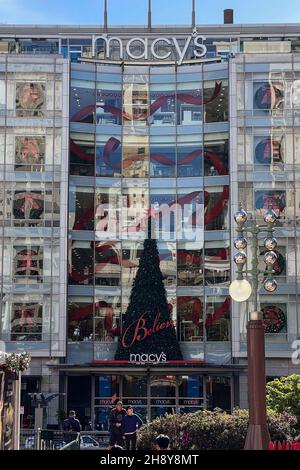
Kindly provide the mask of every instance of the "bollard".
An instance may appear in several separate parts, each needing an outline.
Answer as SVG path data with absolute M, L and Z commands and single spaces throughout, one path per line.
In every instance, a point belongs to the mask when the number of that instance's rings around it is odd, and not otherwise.
M 41 450 L 41 430 L 39 427 L 37 430 L 35 442 L 35 450 Z

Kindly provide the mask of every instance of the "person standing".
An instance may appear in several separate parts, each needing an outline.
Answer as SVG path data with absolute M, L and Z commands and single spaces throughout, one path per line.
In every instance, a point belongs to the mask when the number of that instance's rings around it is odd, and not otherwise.
M 138 415 L 134 414 L 134 410 L 132 406 L 130 405 L 126 407 L 126 415 L 124 418 L 124 434 L 126 446 L 126 450 L 136 450 L 137 432 L 137 431 L 143 424 L 142 420 L 141 419 Z
M 124 443 L 123 435 L 124 423 L 124 419 L 126 412 L 121 401 L 117 401 L 115 408 L 111 412 L 109 418 L 109 422 L 110 438 L 108 450 L 109 450 L 116 444 L 123 447 Z
M 81 426 L 80 421 L 76 418 L 76 414 L 74 410 L 70 410 L 69 413 L 69 417 L 63 421 L 63 430 L 66 432 L 65 437 L 65 441 L 67 442 L 71 442 L 71 441 L 76 439 L 77 435 L 76 433 L 79 433 L 81 430 Z

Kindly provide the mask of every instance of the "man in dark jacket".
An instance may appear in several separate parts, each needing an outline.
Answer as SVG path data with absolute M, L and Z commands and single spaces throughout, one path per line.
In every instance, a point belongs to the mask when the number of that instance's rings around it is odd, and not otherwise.
M 63 423 L 63 430 L 66 432 L 65 437 L 65 441 L 68 443 L 76 439 L 77 435 L 77 433 L 81 431 L 81 425 L 78 419 L 76 419 L 76 415 L 75 411 L 71 410 L 69 412 L 69 418 L 65 419 Z
M 126 412 L 121 401 L 118 401 L 115 407 L 110 414 L 109 418 L 110 434 L 110 438 L 109 445 L 108 449 L 110 449 L 116 444 L 123 447 L 124 443 L 123 437 L 124 433 L 124 417 L 126 414 Z
M 127 414 L 124 418 L 124 433 L 126 445 L 126 449 L 129 450 L 136 450 L 137 431 L 143 424 L 143 423 L 141 419 L 138 415 L 134 414 L 134 410 L 132 406 L 130 405 L 126 407 Z

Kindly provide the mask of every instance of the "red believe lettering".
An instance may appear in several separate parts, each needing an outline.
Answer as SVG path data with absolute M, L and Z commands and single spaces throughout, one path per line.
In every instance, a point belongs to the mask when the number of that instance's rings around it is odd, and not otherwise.
M 135 342 L 140 342 L 160 331 L 170 327 L 174 328 L 174 321 L 171 319 L 160 323 L 160 313 L 158 312 L 154 320 L 153 324 L 149 329 L 146 325 L 146 319 L 144 318 L 147 312 L 145 312 L 136 320 L 129 325 L 125 331 L 122 337 L 122 346 L 127 349 L 131 347 Z

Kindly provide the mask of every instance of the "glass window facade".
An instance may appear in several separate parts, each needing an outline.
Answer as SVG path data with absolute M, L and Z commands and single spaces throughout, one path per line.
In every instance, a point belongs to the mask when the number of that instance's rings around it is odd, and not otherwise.
M 263 213 L 271 204 L 277 215 L 275 233 L 278 243 L 276 253 L 278 257 L 274 267 L 274 274 L 279 286 L 276 292 L 271 295 L 260 289 L 259 299 L 266 329 L 266 350 L 270 355 L 274 351 L 290 351 L 290 344 L 298 337 L 300 329 L 298 306 L 298 235 L 299 206 L 298 201 L 299 144 L 298 99 L 297 90 L 299 75 L 299 61 L 292 62 L 290 55 L 277 54 L 275 60 L 270 55 L 264 63 L 258 55 L 253 62 L 246 54 L 243 61 L 237 60 L 236 88 L 237 92 L 237 159 L 231 158 L 231 174 L 237 171 L 238 189 L 238 200 L 242 202 L 247 211 L 255 217 L 259 222 L 263 222 Z M 246 314 L 243 307 L 240 323 L 241 350 L 245 351 L 246 345 Z M 259 248 L 262 257 L 264 252 L 262 239 Z M 247 249 L 251 258 L 251 246 Z M 259 266 L 261 269 L 264 263 L 262 259 Z
M 147 232 L 145 221 L 149 208 L 155 213 L 155 228 L 161 269 L 169 306 L 184 360 L 193 363 L 236 368 L 246 362 L 246 328 L 251 302 L 238 306 L 230 302 L 228 287 L 234 271 L 231 265 L 234 230 L 231 213 L 241 202 L 250 215 L 262 223 L 264 210 L 271 204 L 276 212 L 277 260 L 273 268 L 279 289 L 271 295 L 259 289 L 259 302 L 266 328 L 267 367 L 283 370 L 282 360 L 291 356 L 291 346 L 300 334 L 299 291 L 299 160 L 300 150 L 299 91 L 300 69 L 298 56 L 300 39 L 291 25 L 283 32 L 280 26 L 249 27 L 225 26 L 205 38 L 207 52 L 202 63 L 196 58 L 192 39 L 181 65 L 175 47 L 158 42 L 155 49 L 160 56 L 171 53 L 165 63 L 154 62 L 150 44 L 157 32 L 148 33 L 148 59 L 136 61 L 127 55 L 126 42 L 133 31 L 130 27 L 117 32 L 123 43 L 123 64 L 118 41 L 111 42 L 109 62 L 103 38 L 92 42 L 93 30 L 88 28 L 80 34 L 71 27 L 59 35 L 54 27 L 52 37 L 46 37 L 44 28 L 29 31 L 32 38 L 20 38 L 18 27 L 11 26 L 9 34 L 4 24 L 0 47 L 0 331 L 8 351 L 30 351 L 40 368 L 42 358 L 64 357 L 66 364 L 86 364 L 113 360 Z M 185 374 L 172 370 L 161 375 L 153 371 L 145 378 L 137 367 L 131 375 L 93 372 L 93 376 L 68 377 L 68 409 L 76 408 L 82 420 L 93 416 L 94 429 L 107 430 L 107 411 L 116 397 L 133 404 L 144 420 L 169 412 L 184 412 L 219 406 L 229 411 L 233 405 L 231 390 L 234 379 L 228 371 L 220 374 L 202 373 L 195 365 Z M 184 46 L 183 29 L 166 28 L 161 34 L 172 37 L 176 34 L 181 51 Z M 143 54 L 142 43 L 134 41 L 131 50 L 136 56 Z M 263 235 L 259 242 L 259 268 L 263 268 Z M 241 379 L 241 405 L 246 407 L 244 383 Z M 84 403 L 79 402 L 78 390 L 85 395 Z M 247 253 L 250 261 L 252 248 L 249 242 Z M 32 379 L 43 384 L 44 379 Z
M 32 355 L 41 357 L 60 356 L 65 353 L 65 316 L 66 300 L 65 261 L 67 181 L 68 170 L 67 163 L 67 146 L 68 112 L 66 99 L 63 95 L 63 87 L 68 87 L 67 62 L 60 58 L 21 57 L 3 55 L 0 61 L 2 78 L 0 88 L 1 115 L 0 134 L 0 224 L 1 228 L 0 269 L 0 340 L 4 341 L 7 352 L 28 350 Z
M 71 68 L 70 176 L 69 199 L 69 309 L 69 353 L 71 358 L 76 344 L 76 357 L 80 362 L 79 348 L 89 351 L 81 360 L 113 359 L 116 343 L 136 273 L 145 235 L 145 213 L 150 208 L 157 212 L 155 223 L 161 268 L 168 299 L 185 359 L 205 360 L 209 343 L 220 342 L 220 355 L 213 358 L 218 362 L 227 361 L 230 350 L 230 304 L 228 293 L 230 262 L 229 235 L 228 72 L 225 66 L 205 65 L 182 66 L 177 72 L 174 67 L 136 66 L 97 65 L 91 64 L 82 66 L 74 64 Z M 216 297 L 217 289 L 221 287 L 222 297 Z M 179 221 L 176 206 L 183 215 Z

